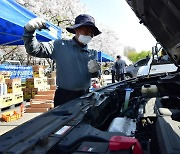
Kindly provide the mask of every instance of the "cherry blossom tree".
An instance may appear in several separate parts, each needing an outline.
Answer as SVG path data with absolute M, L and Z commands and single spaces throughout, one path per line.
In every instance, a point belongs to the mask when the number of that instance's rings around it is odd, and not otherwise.
M 36 15 L 49 21 L 52 22 L 58 26 L 62 28 L 62 33 L 63 33 L 62 37 L 65 38 L 69 36 L 65 29 L 68 26 L 73 24 L 74 22 L 75 17 L 80 14 L 86 12 L 85 6 L 79 1 L 81 0 L 53 0 L 49 1 L 39 0 L 38 1 L 34 0 L 28 1 L 30 0 L 15 0 L 19 3 L 25 7 L 29 10 L 35 13 Z
M 103 33 L 98 36 L 94 37 L 91 43 L 90 42 L 90 47 L 93 48 L 94 48 L 99 51 L 102 51 L 114 57 L 116 56 L 117 52 L 118 52 L 121 45 L 120 40 L 118 37 L 118 36 L 114 31 L 107 27 L 105 26 L 101 25 L 99 26 L 101 31 L 103 31 L 101 32 Z
M 87 9 L 85 5 L 82 4 L 80 0 L 53 0 L 49 1 L 39 0 L 16 0 L 18 3 L 34 13 L 38 16 L 45 19 L 46 20 L 51 22 L 60 27 L 61 27 L 62 31 L 62 37 L 65 39 L 72 38 L 74 34 L 68 33 L 65 28 L 71 25 L 74 24 L 74 20 L 76 16 L 82 13 L 87 13 Z M 102 32 L 103 33 L 98 36 L 93 38 L 93 40 L 89 45 L 89 47 L 97 50 L 102 51 L 114 57 L 119 49 L 121 45 L 120 41 L 117 35 L 114 31 L 107 27 L 101 24 L 101 26 L 99 23 L 98 27 Z M 1 50 L 5 51 L 5 54 L 19 55 L 19 54 L 24 56 L 14 56 L 14 58 L 18 59 L 23 62 L 26 61 L 28 65 L 31 62 L 35 63 L 34 62 L 34 57 L 29 56 L 25 51 L 25 50 L 24 46 L 18 47 L 20 46 L 10 47 L 5 46 L 7 47 L 0 47 Z M 7 55 L 6 58 L 10 58 Z M 50 60 L 48 60 L 48 63 L 50 63 Z M 98 24 L 98 21 L 95 22 Z M 40 60 L 42 59 L 38 59 L 36 60 Z M 13 56 L 10 57 L 13 58 Z M 3 59 L 2 56 L 1 59 Z M 44 61 L 44 59 L 41 60 Z M 8 52 L 11 51 L 10 53 Z

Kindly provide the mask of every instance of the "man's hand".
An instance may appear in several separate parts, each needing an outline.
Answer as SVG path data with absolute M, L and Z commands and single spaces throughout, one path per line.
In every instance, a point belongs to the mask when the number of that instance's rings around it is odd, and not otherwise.
M 30 20 L 25 26 L 26 29 L 31 32 L 35 31 L 36 29 L 40 30 L 46 27 L 44 26 L 46 25 L 45 23 L 46 21 L 44 19 L 40 18 L 34 18 Z
M 94 73 L 99 71 L 100 70 L 100 66 L 96 60 L 90 60 L 88 63 L 88 68 L 90 73 Z

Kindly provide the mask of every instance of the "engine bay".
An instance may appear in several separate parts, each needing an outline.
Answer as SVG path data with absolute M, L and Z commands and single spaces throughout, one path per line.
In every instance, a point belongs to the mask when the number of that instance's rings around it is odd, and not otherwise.
M 76 154 L 81 153 L 133 153 L 137 154 L 144 153 L 156 154 L 157 153 L 167 154 L 172 153 L 180 153 L 180 110 L 179 85 L 180 73 L 175 73 L 173 74 L 168 74 L 136 78 L 116 83 L 108 86 L 69 102 L 27 122 L 0 137 L 0 153 L 6 153 L 10 152 L 15 153 L 61 153 L 65 154 L 74 153 Z
M 179 153 L 180 148 L 180 110 L 179 85 L 179 74 L 174 75 L 164 76 L 155 76 L 148 79 L 146 78 L 139 78 L 139 80 L 132 80 L 128 81 L 121 85 L 121 84 L 116 88 L 115 92 L 111 93 L 111 89 L 114 87 L 105 88 L 103 94 L 98 95 L 98 100 L 104 99 L 107 94 L 111 95 L 110 100 L 106 102 L 106 107 L 98 101 L 95 106 L 95 107 L 89 110 L 84 118 L 86 122 L 92 126 L 102 131 L 115 132 L 123 133 L 125 137 L 126 136 L 136 138 L 140 143 L 142 147 L 144 153 Z M 97 116 L 96 113 L 96 107 L 98 106 L 99 111 Z

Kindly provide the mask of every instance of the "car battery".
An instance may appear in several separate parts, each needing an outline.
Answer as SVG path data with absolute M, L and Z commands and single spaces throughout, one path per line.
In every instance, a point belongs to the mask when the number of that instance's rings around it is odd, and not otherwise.
M 131 154 L 132 152 L 132 150 L 130 149 L 126 149 L 114 151 L 114 152 L 109 149 L 109 143 L 103 142 L 83 142 L 80 146 L 73 154 L 84 154 L 88 153 L 103 154 L 113 154 L 111 153 L 118 154 L 116 153 L 125 154 Z

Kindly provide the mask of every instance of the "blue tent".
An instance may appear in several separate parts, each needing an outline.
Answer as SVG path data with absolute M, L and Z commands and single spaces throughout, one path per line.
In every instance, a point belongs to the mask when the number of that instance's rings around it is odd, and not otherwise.
M 23 41 L 22 38 L 24 30 L 24 25 L 31 19 L 37 17 L 36 15 L 31 12 L 15 2 L 14 0 L 0 0 L 0 45 L 23 45 Z M 37 39 L 40 41 L 48 41 L 53 40 L 59 38 L 61 38 L 61 29 L 51 23 L 47 22 L 47 24 L 50 30 L 44 30 L 38 31 L 37 29 Z
M 98 62 L 110 62 L 114 61 L 114 58 L 100 51 L 98 53 Z

